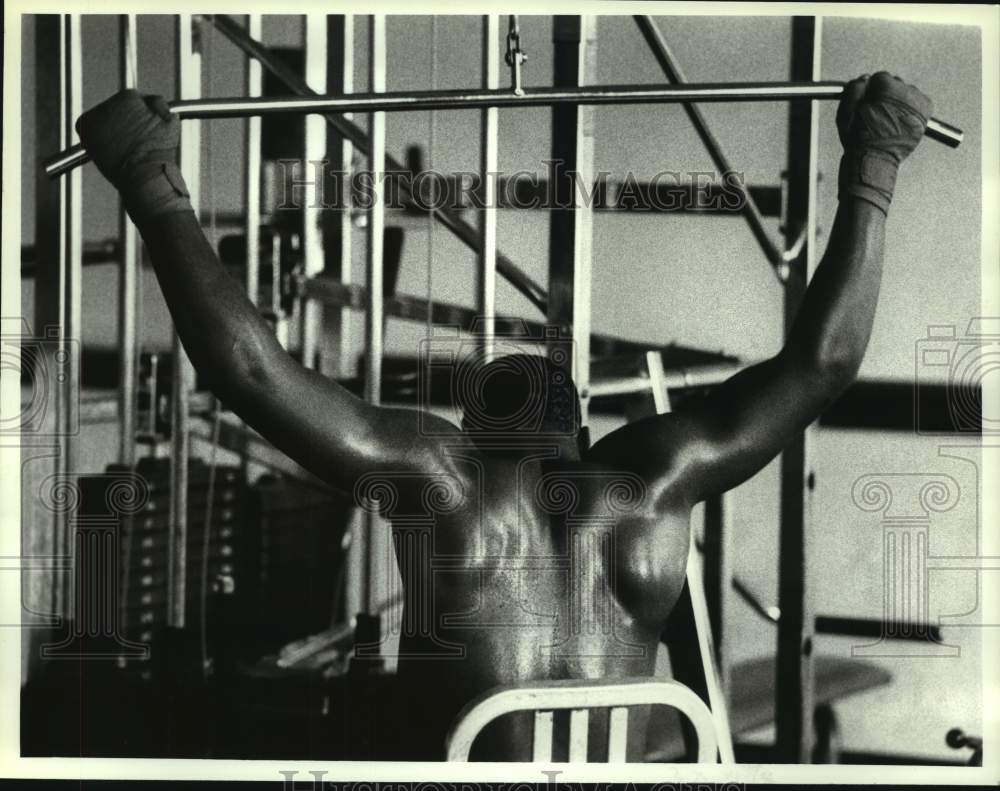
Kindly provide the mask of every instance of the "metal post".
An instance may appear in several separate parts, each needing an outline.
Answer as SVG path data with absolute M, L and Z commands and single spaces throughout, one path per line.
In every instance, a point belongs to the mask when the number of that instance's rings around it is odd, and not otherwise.
M 322 212 L 321 219 L 323 235 L 324 273 L 346 284 L 352 282 L 352 231 L 350 175 L 352 169 L 353 145 L 350 138 L 334 126 L 332 135 L 328 131 L 326 156 L 331 171 L 342 175 L 334 187 L 339 208 Z M 354 18 L 352 14 L 328 15 L 326 89 L 340 95 L 354 93 Z M 336 350 L 332 361 L 320 354 L 320 371 L 328 376 L 352 377 L 351 310 L 324 303 L 324 348 Z M 344 599 L 348 617 L 364 610 L 367 570 L 363 568 L 365 539 L 370 517 L 355 508 L 346 527 L 349 532 L 348 559 L 350 572 L 345 579 Z M 349 124 L 354 115 L 346 114 L 344 118 Z
M 168 625 L 177 628 L 185 627 L 185 612 L 187 565 L 188 471 L 189 439 L 189 398 L 194 379 L 193 368 L 175 329 L 172 340 L 173 372 L 171 457 L 171 549 L 169 557 L 169 598 Z M 200 48 L 191 14 L 180 14 L 178 20 L 178 75 L 179 93 L 184 98 L 198 98 L 201 94 L 201 77 Z M 200 206 L 200 124 L 185 124 L 181 131 L 180 162 L 181 171 L 189 189 L 191 202 L 197 216 Z
M 812 475 L 809 459 L 809 430 L 795 439 L 781 456 L 781 504 L 779 586 L 779 619 L 776 671 L 776 759 L 783 762 L 804 763 L 809 762 L 814 740 L 812 722 L 814 702 L 812 652 L 814 617 L 809 588 L 809 512 Z M 785 290 L 784 323 L 786 335 L 794 321 L 816 262 L 816 192 L 818 160 L 818 102 L 793 102 L 790 106 L 788 163 L 788 213 L 784 231 L 789 246 L 805 231 L 805 241 L 798 255 L 792 262 Z M 821 17 L 792 17 L 792 79 L 817 79 L 820 74 L 821 42 Z
M 48 426 L 54 439 L 53 473 L 64 480 L 77 470 L 75 433 L 78 425 L 79 355 L 73 352 L 80 339 L 80 288 L 82 261 L 81 189 L 79 177 L 55 185 L 39 177 L 36 194 L 36 244 L 38 263 L 35 297 L 35 333 L 47 341 L 43 346 L 45 358 L 38 361 L 34 375 L 54 396 L 53 422 Z M 39 145 L 68 146 L 75 138 L 73 125 L 81 110 L 80 28 L 78 15 L 39 15 L 36 19 L 35 55 L 38 91 L 36 114 Z M 51 587 L 51 607 L 54 614 L 71 618 L 73 611 L 70 569 L 53 575 Z M 73 538 L 67 512 L 63 509 L 53 515 L 51 553 L 73 557 Z
M 248 298 L 254 305 L 258 304 L 259 292 L 260 230 L 261 148 L 261 118 L 257 116 L 248 117 L 246 129 L 246 143 L 247 147 L 245 181 L 246 207 L 246 289 Z M 255 59 L 249 58 L 247 62 L 247 96 L 252 97 L 261 97 L 263 84 L 261 64 Z M 262 31 L 262 14 L 248 14 L 247 19 L 247 33 L 254 38 L 260 38 Z
M 574 263 L 572 320 L 573 324 L 573 340 L 572 375 L 581 395 L 581 419 L 584 426 L 589 424 L 590 352 L 591 330 L 591 284 L 593 218 L 591 200 L 574 189 L 575 197 L 573 252 Z M 596 110 L 590 106 L 582 106 L 578 108 L 577 131 L 577 147 L 575 168 L 580 188 L 587 189 L 595 182 L 593 165 Z M 597 16 L 582 16 L 581 21 L 581 46 L 578 83 L 585 86 L 597 80 Z
M 36 75 L 35 119 L 37 159 L 41 162 L 45 148 L 66 146 L 65 132 L 67 126 L 64 117 L 68 109 L 65 105 L 63 83 L 66 71 L 64 60 L 66 56 L 61 14 L 38 14 L 35 18 L 34 63 Z M 35 281 L 34 298 L 35 332 L 42 334 L 48 328 L 56 328 L 61 324 L 60 307 L 60 269 L 62 265 L 61 238 L 62 206 L 61 198 L 62 182 L 49 181 L 38 168 L 36 172 L 35 209 L 36 218 L 35 241 Z M 40 377 L 46 371 L 40 366 L 33 374 Z
M 496 277 L 497 202 L 495 176 L 498 166 L 499 109 L 495 107 L 489 107 L 481 111 L 480 168 L 483 191 L 483 208 L 480 218 L 480 240 L 477 306 L 480 317 L 480 340 L 483 363 L 489 362 L 494 356 Z M 499 87 L 499 17 L 496 13 L 482 16 L 483 34 L 483 89 L 495 89 Z
M 549 253 L 549 285 L 548 322 L 560 328 L 572 328 L 573 349 L 568 349 L 562 340 L 550 345 L 549 354 L 557 362 L 570 365 L 574 380 L 580 393 L 583 424 L 588 423 L 590 344 L 592 213 L 589 200 L 580 191 L 590 189 L 593 182 L 594 111 L 592 107 L 581 105 L 564 105 L 553 109 L 550 178 L 557 208 L 551 213 Z M 553 21 L 554 59 L 554 85 L 556 89 L 582 87 L 593 83 L 596 76 L 596 16 L 554 16 Z
M 269 263 L 272 286 L 270 297 L 269 314 L 274 317 L 276 334 L 279 342 L 283 346 L 287 345 L 285 334 L 286 327 L 281 318 L 281 301 L 280 292 L 276 285 L 280 282 L 281 274 L 281 234 L 273 229 L 270 234 L 271 240 L 271 254 Z
M 381 178 L 385 160 L 386 116 L 383 112 L 371 113 L 369 124 L 370 147 L 369 164 L 373 182 L 372 203 L 368 216 L 366 245 L 367 307 L 365 330 L 365 397 L 370 404 L 379 405 L 381 394 L 381 369 L 383 349 L 384 305 L 383 295 L 384 185 Z M 376 515 L 368 514 L 358 554 L 364 559 L 365 580 L 361 610 L 366 613 L 373 613 L 377 596 L 386 590 L 384 560 L 387 556 L 387 537 L 383 525 Z M 370 89 L 373 93 L 384 92 L 386 87 L 386 15 L 377 14 L 370 17 L 369 30 Z
M 686 592 L 677 603 L 671 617 L 674 624 L 683 623 L 684 634 L 691 639 L 680 641 L 687 655 L 683 663 L 673 668 L 674 678 L 682 683 L 690 683 L 691 687 L 710 707 L 718 740 L 719 758 L 722 763 L 735 763 L 725 690 L 720 680 L 713 641 L 713 628 L 703 580 L 703 565 L 697 555 L 693 535 L 686 568 Z M 651 401 L 655 414 L 663 414 L 672 411 L 667 384 L 668 380 L 660 351 L 650 350 L 645 355 Z M 627 410 L 630 420 L 643 418 L 637 403 L 633 402 Z M 668 648 L 673 663 L 681 648 L 675 643 Z M 691 733 L 685 728 L 685 741 L 689 742 Z M 696 662 L 692 643 L 697 643 L 697 658 Z M 648 407 L 641 412 L 648 412 Z
M 327 152 L 326 123 L 320 115 L 308 115 L 305 120 L 305 134 L 303 163 L 304 179 L 308 180 L 310 174 L 315 176 L 313 200 L 309 198 L 308 189 L 303 190 L 303 256 L 304 274 L 311 277 L 318 274 L 324 269 L 324 257 L 322 231 L 320 225 L 324 195 L 325 167 L 315 168 L 313 163 L 322 162 Z M 305 15 L 305 79 L 310 88 L 321 94 L 327 91 L 327 22 L 325 14 L 311 13 Z M 324 306 L 317 301 L 307 300 L 302 304 L 301 323 L 302 362 L 305 367 L 314 369 L 322 327 Z
M 330 171 L 341 174 L 340 180 L 332 186 L 337 190 L 337 202 L 341 209 L 322 211 L 321 220 L 323 232 L 324 272 L 327 276 L 338 278 L 342 283 L 352 283 L 352 229 L 349 182 L 354 148 L 350 138 L 335 130 L 333 135 L 328 133 L 326 158 L 330 163 Z M 354 62 L 353 31 L 354 15 L 328 15 L 328 57 L 326 82 L 327 90 L 343 95 L 354 91 L 353 75 Z M 325 310 L 325 324 L 334 335 L 323 346 L 337 349 L 334 363 L 325 367 L 321 353 L 321 369 L 324 373 L 344 377 L 353 375 L 351 368 L 351 315 L 349 311 L 327 306 Z M 349 122 L 354 117 L 348 114 L 343 117 Z
M 686 577 L 694 635 L 697 641 L 704 686 L 697 694 L 701 695 L 710 708 L 718 739 L 719 757 L 722 763 L 735 763 L 734 751 L 725 694 L 716 667 L 712 627 L 705 595 L 701 559 L 697 552 L 692 538 L 688 559 Z M 686 650 L 690 651 L 693 646 L 687 645 Z
M 77 436 L 80 383 L 79 357 L 73 354 L 71 345 L 81 343 L 82 233 L 82 176 L 76 172 L 62 188 L 60 194 L 62 215 L 60 219 L 60 255 L 59 312 L 60 318 L 59 349 L 68 363 L 66 377 L 57 384 L 57 414 L 60 451 L 57 472 L 66 477 L 75 475 L 79 469 Z M 61 16 L 62 114 L 62 137 L 65 142 L 75 142 L 74 122 L 82 113 L 82 61 L 81 18 L 78 13 Z M 58 526 L 59 543 L 57 551 L 66 556 L 74 555 L 74 538 L 68 511 L 61 516 Z M 70 619 L 75 611 L 73 586 L 64 577 L 61 595 L 62 613 Z
M 35 250 L 36 258 L 34 304 L 35 325 L 32 329 L 40 337 L 61 330 L 61 298 L 63 183 L 51 181 L 45 177 L 40 166 L 36 171 L 35 198 Z M 67 110 L 63 97 L 64 62 L 65 52 L 61 15 L 40 14 L 35 17 L 34 61 L 36 76 L 35 126 L 38 165 L 44 150 L 66 146 L 64 116 Z M 54 570 L 50 580 L 38 587 L 38 602 L 55 614 L 64 612 L 60 595 L 65 585 L 66 572 Z M 62 350 L 55 348 L 46 358 L 33 361 L 22 355 L 22 365 L 35 365 L 31 373 L 35 381 L 42 382 L 60 399 L 60 389 L 54 377 L 53 355 Z M 54 514 L 49 527 L 52 535 L 38 538 L 38 545 L 55 554 L 62 552 L 65 520 Z M 53 472 L 59 473 L 65 453 L 61 439 L 57 444 Z M 58 421 L 60 408 L 57 402 L 51 420 Z M 56 429 L 53 433 L 58 435 L 58 422 L 49 424 Z M 47 344 L 43 349 L 50 352 Z
M 372 200 L 367 228 L 367 256 L 368 310 L 365 341 L 366 349 L 366 399 L 373 404 L 378 404 L 380 399 L 383 314 L 383 287 L 384 187 L 382 177 L 385 155 L 386 119 L 385 112 L 373 112 L 369 121 L 371 148 L 369 162 L 373 183 Z M 386 84 L 386 16 L 376 14 L 371 17 L 369 35 L 369 52 L 371 76 L 371 89 L 373 93 L 384 92 Z
M 703 571 L 706 602 L 710 620 L 721 689 L 728 707 L 730 703 L 729 694 L 731 689 L 730 668 L 731 649 L 725 637 L 725 621 L 731 611 L 732 587 L 732 555 L 731 551 L 733 512 L 732 501 L 733 495 L 730 491 L 707 499 L 704 508 L 704 552 Z
M 119 284 L 119 315 L 118 344 L 120 356 L 119 387 L 120 463 L 131 469 L 135 461 L 137 337 L 138 234 L 135 227 L 122 206 L 120 213 L 121 258 Z M 125 89 L 135 89 L 137 85 L 137 18 L 135 14 L 120 15 L 120 65 L 121 83 Z
M 262 118 L 255 116 L 248 118 L 245 128 L 246 154 L 244 178 L 244 189 L 246 198 L 245 231 L 246 238 L 245 253 L 245 288 L 248 300 L 259 310 L 261 215 L 262 141 Z M 248 97 L 260 97 L 263 93 L 263 71 L 260 62 L 252 58 L 247 58 L 246 89 Z M 249 36 L 259 39 L 262 35 L 262 14 L 247 14 L 246 31 Z M 246 476 L 249 464 L 248 444 L 244 441 L 239 446 L 242 474 Z

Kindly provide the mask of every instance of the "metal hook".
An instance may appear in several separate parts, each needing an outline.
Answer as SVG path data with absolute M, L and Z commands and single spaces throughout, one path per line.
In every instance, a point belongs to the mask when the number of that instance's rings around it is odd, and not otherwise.
M 509 15 L 509 27 L 506 42 L 507 47 L 504 60 L 511 69 L 512 90 L 517 95 L 524 95 L 521 79 L 521 67 L 527 60 L 527 56 L 520 47 L 520 34 L 517 15 Z

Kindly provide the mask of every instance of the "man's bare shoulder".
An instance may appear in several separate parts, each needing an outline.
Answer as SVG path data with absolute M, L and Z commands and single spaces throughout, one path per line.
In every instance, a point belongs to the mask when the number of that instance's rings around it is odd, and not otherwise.
M 684 421 L 673 414 L 661 414 L 630 423 L 606 435 L 586 453 L 585 463 L 635 476 L 643 482 L 650 502 L 660 514 L 675 510 L 687 501 L 683 489 L 685 481 L 685 455 L 693 440 L 687 436 Z

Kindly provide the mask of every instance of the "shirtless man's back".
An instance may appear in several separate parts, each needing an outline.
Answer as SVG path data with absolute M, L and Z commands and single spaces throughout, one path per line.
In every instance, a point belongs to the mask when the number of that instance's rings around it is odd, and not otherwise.
M 704 398 L 676 412 L 628 424 L 589 448 L 580 442 L 579 403 L 569 378 L 548 362 L 495 363 L 497 374 L 476 377 L 482 392 L 467 394 L 462 426 L 412 410 L 370 405 L 288 356 L 238 284 L 224 271 L 202 232 L 176 165 L 179 125 L 162 100 L 124 91 L 80 117 L 80 139 L 103 174 L 117 187 L 144 240 L 185 350 L 219 398 L 278 448 L 336 488 L 362 493 L 371 482 L 386 481 L 394 496 L 381 501 L 393 531 L 406 596 L 399 664 L 400 706 L 413 757 L 440 759 L 446 729 L 461 706 L 496 684 L 551 679 L 644 676 L 653 673 L 657 641 L 683 584 L 689 543 L 689 513 L 697 502 L 738 485 L 766 465 L 856 377 L 870 335 L 881 277 L 885 223 L 899 164 L 921 140 L 932 105 L 922 93 L 885 72 L 848 82 L 836 117 L 844 152 L 839 175 L 840 202 L 827 247 L 784 348 L 772 358 L 744 369 Z M 482 737 L 478 755 L 495 760 L 527 759 L 526 728 L 510 720 Z
M 636 475 L 601 462 L 596 451 L 584 461 L 569 462 L 533 457 L 553 454 L 526 452 L 527 459 L 466 458 L 467 477 L 458 482 L 460 505 L 434 516 L 434 526 L 414 528 L 404 518 L 393 522 L 394 543 L 406 593 L 398 661 L 401 696 L 414 713 L 425 712 L 426 740 L 410 743 L 408 757 L 441 751 L 446 730 L 464 704 L 496 685 L 547 679 L 593 679 L 652 675 L 662 628 L 684 584 L 688 539 L 688 510 L 650 507 L 645 483 Z M 510 716 L 485 732 L 472 754 L 531 760 L 531 723 Z M 640 757 L 643 738 L 641 718 L 633 717 L 633 746 Z M 605 744 L 600 735 L 601 723 L 595 718 L 593 745 Z M 401 497 L 394 510 L 404 511 L 406 498 Z M 426 510 L 426 497 L 417 508 Z

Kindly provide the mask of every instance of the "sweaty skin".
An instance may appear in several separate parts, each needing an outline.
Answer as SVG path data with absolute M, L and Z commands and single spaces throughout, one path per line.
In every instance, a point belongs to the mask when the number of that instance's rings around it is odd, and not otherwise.
M 882 271 L 885 213 L 874 204 L 844 190 L 824 254 L 785 347 L 774 357 L 738 373 L 706 397 L 679 410 L 626 425 L 581 454 L 575 437 L 522 437 L 518 447 L 498 453 L 445 420 L 413 410 L 369 405 L 324 376 L 300 366 L 279 346 L 271 329 L 218 261 L 192 211 L 141 218 L 139 227 L 184 347 L 220 399 L 274 445 L 334 487 L 351 492 L 379 479 L 396 492 L 384 513 L 391 520 L 405 596 L 399 667 L 399 713 L 406 747 L 391 757 L 440 760 L 447 728 L 463 705 L 497 684 L 545 679 L 651 676 L 661 631 L 684 583 L 692 506 L 733 487 L 760 471 L 855 379 L 871 332 Z M 523 719 L 509 718 L 486 732 L 472 755 L 495 760 L 530 760 L 531 728 Z M 857 102 L 865 84 L 855 80 L 844 101 Z M 631 758 L 641 757 L 642 739 L 630 738 Z M 631 736 L 642 736 L 642 717 L 635 717 Z M 593 717 L 593 737 L 604 727 Z
M 439 759 L 447 728 L 464 703 L 495 685 L 529 680 L 652 675 L 659 636 L 683 585 L 689 542 L 689 516 L 694 504 L 737 485 L 764 467 L 855 378 L 871 330 L 881 275 L 885 216 L 868 202 L 852 199 L 840 204 L 825 257 L 815 275 L 788 343 L 775 357 L 740 372 L 695 405 L 623 426 L 597 443 L 581 458 L 575 439 L 539 438 L 535 453 L 492 455 L 446 420 L 424 414 L 435 430 L 421 432 L 415 410 L 371 406 L 316 372 L 301 367 L 279 346 L 270 328 L 218 262 L 192 213 L 161 215 L 140 228 L 178 330 L 195 367 L 206 374 L 216 396 L 278 448 L 336 488 L 351 492 L 366 473 L 394 483 L 399 497 L 388 515 L 405 550 L 399 559 L 406 595 L 399 673 L 407 699 L 408 758 Z M 531 729 L 511 721 L 503 732 L 489 734 L 476 745 L 495 760 L 530 760 Z M 405 516 L 427 514 L 423 489 L 434 484 L 450 488 L 443 497 L 458 503 L 435 514 L 433 529 L 409 527 Z M 537 491 L 562 479 L 579 490 L 570 522 Z M 435 627 L 438 644 L 423 635 L 427 620 L 411 611 L 426 605 L 430 590 L 434 615 L 468 614 L 463 623 Z M 616 511 L 609 508 L 605 493 L 617 481 L 642 493 Z M 433 542 L 434 572 L 427 552 L 420 553 L 421 538 Z M 573 613 L 584 619 L 582 624 L 569 623 Z

